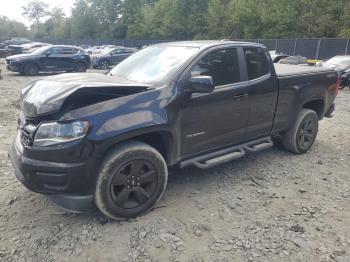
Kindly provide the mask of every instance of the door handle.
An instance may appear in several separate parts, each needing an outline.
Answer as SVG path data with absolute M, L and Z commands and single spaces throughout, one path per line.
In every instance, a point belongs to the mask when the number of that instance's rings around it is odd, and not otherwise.
M 241 94 L 233 96 L 233 97 L 235 100 L 239 100 L 248 96 L 248 94 L 246 93 L 242 93 L 244 94 Z

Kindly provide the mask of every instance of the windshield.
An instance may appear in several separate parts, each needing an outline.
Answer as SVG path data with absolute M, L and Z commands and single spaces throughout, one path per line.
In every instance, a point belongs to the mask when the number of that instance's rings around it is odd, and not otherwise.
M 111 53 L 112 50 L 114 50 L 114 48 L 106 47 L 108 48 L 104 48 L 101 53 L 102 54 L 107 54 Z
M 38 55 L 44 54 L 47 50 L 51 48 L 50 46 L 44 46 L 39 48 L 38 48 L 34 50 L 31 54 Z
M 335 57 L 333 58 L 332 58 L 326 62 L 326 64 L 338 66 L 350 66 L 350 57 L 347 58 L 343 57 Z
M 190 47 L 160 45 L 158 46 L 152 46 L 144 49 L 134 54 L 122 62 L 110 71 L 111 75 L 114 75 L 138 82 L 147 83 L 154 83 L 163 84 L 168 82 L 182 65 L 198 51 L 198 48 Z

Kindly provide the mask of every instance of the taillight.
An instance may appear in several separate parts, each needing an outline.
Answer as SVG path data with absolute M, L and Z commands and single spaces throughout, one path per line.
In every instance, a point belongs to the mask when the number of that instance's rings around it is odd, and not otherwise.
M 339 92 L 340 82 L 340 78 L 338 77 L 335 84 L 334 84 L 330 86 L 329 86 L 328 90 L 333 93 L 335 93 L 336 97 L 337 96 Z
M 336 82 L 335 89 L 335 93 L 337 96 L 339 92 L 340 82 L 340 77 L 338 77 Z

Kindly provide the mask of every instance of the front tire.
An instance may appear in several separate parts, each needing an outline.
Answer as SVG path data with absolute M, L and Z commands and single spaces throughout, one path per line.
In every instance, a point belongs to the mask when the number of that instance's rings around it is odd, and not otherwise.
M 312 146 L 316 138 L 318 131 L 318 116 L 315 111 L 308 109 L 302 109 L 299 113 L 297 118 L 294 124 L 290 130 L 282 136 L 282 146 L 287 150 L 294 153 L 298 154 L 302 154 L 307 152 Z
M 39 74 L 39 69 L 40 69 L 38 65 L 34 63 L 29 63 L 25 65 L 23 69 L 24 74 L 30 76 L 35 76 Z
M 94 197 L 94 201 L 99 210 L 105 215 L 112 219 L 127 219 L 136 217 L 150 210 L 161 197 L 166 187 L 168 175 L 167 165 L 161 154 L 155 149 L 147 144 L 135 141 L 124 144 L 116 148 L 106 156 L 101 166 L 97 179 Z

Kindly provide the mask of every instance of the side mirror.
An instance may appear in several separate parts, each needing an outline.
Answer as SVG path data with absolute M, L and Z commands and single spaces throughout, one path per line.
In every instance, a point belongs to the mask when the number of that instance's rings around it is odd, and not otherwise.
M 187 91 L 191 93 L 210 93 L 214 91 L 215 86 L 213 78 L 210 76 L 195 76 L 197 77 L 193 77 L 189 80 L 189 84 L 185 91 Z
M 52 54 L 50 53 L 45 53 L 45 56 L 48 57 Z

